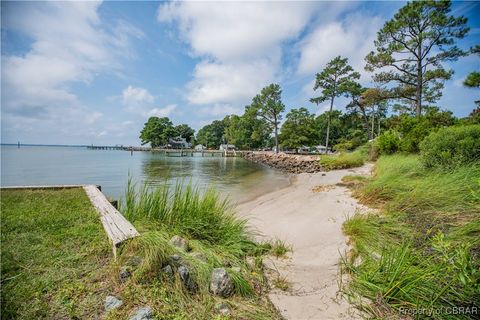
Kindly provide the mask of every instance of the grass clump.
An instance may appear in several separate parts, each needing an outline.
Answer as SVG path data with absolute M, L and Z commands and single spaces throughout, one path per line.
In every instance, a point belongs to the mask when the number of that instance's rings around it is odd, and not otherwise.
M 360 148 L 352 152 L 342 152 L 337 155 L 331 154 L 333 155 L 321 155 L 319 160 L 324 169 L 327 170 L 343 169 L 357 167 L 361 166 L 364 164 L 368 157 L 363 149 Z
M 344 231 L 350 238 L 353 248 L 344 261 L 343 268 L 353 280 L 343 288 L 358 306 L 374 317 L 383 318 L 415 310 L 424 310 L 415 319 L 470 319 L 471 314 L 449 314 L 444 311 L 452 307 L 479 307 L 480 295 L 480 166 L 465 166 L 450 170 L 428 170 L 422 164 L 418 156 L 382 156 L 377 162 L 375 176 L 355 191 L 360 200 L 379 209 L 378 213 L 356 214 L 344 223 Z
M 234 295 L 227 300 L 234 318 L 263 319 L 275 319 L 279 317 L 277 312 L 264 297 L 266 282 L 260 263 L 250 264 L 246 261 L 261 261 L 263 255 L 269 253 L 272 246 L 254 243 L 253 235 L 246 225 L 246 221 L 235 216 L 233 209 L 227 200 L 221 199 L 215 190 L 209 189 L 203 192 L 190 184 L 178 184 L 173 188 L 162 186 L 152 189 L 145 187 L 138 190 L 130 183 L 127 188 L 126 194 L 121 210 L 141 233 L 140 237 L 134 239 L 124 248 L 120 258 L 120 265 L 125 265 L 134 256 L 141 257 L 141 263 L 132 270 L 132 279 L 120 287 L 120 296 L 128 296 L 132 304 L 151 303 L 153 308 L 166 319 L 210 319 L 219 317 L 215 308 L 220 299 L 209 292 L 210 278 L 213 268 L 225 267 L 231 278 L 234 286 Z M 188 290 L 180 278 L 177 270 L 180 265 L 187 266 L 196 290 Z M 173 245 L 169 241 L 176 234 L 188 240 L 189 251 L 183 251 Z M 161 296 L 162 306 L 155 306 L 153 299 L 157 294 Z M 167 265 L 173 268 L 174 276 L 167 275 L 163 270 Z
M 82 188 L 58 190 L 1 190 L 1 244 L 2 252 L 1 275 L 1 314 L 4 319 L 84 319 L 99 318 L 103 312 L 103 303 L 106 295 L 111 289 L 109 268 L 111 249 L 97 214 Z

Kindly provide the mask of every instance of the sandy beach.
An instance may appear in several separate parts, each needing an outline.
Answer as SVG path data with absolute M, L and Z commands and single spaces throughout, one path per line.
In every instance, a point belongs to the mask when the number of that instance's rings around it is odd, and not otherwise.
M 342 223 L 357 210 L 363 208 L 351 196 L 347 189 L 337 185 L 346 174 L 370 174 L 371 165 L 366 165 L 360 168 L 309 174 L 305 173 L 295 175 L 292 185 L 277 191 L 263 195 L 252 201 L 239 205 L 238 211 L 241 216 L 249 218 L 251 226 L 259 232 L 261 237 L 284 240 L 294 250 L 285 258 L 270 258 L 265 264 L 273 270 L 270 277 L 282 276 L 286 278 L 290 284 L 287 292 L 273 288 L 269 296 L 272 302 L 286 319 L 302 320 L 307 319 L 353 319 L 358 317 L 353 309 L 338 293 L 340 256 L 347 250 L 346 238 L 342 231 Z

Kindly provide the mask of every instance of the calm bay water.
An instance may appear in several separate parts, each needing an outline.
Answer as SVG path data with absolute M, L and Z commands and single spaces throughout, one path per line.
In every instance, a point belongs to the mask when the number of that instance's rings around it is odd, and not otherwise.
M 145 183 L 153 186 L 165 183 L 172 185 L 178 180 L 191 181 L 201 187 L 214 186 L 223 194 L 229 196 L 234 202 L 243 202 L 254 198 L 264 193 L 281 188 L 289 184 L 289 177 L 275 170 L 249 162 L 241 158 L 205 157 L 198 156 L 190 157 L 168 157 L 162 154 L 146 152 L 134 152 L 132 156 L 128 151 L 110 150 L 90 150 L 84 147 L 56 147 L 34 146 L 1 146 L 1 178 L 0 182 L 2 186 L 23 185 L 78 184 L 96 184 L 102 186 L 102 190 L 107 196 L 117 199 L 123 195 L 129 176 L 139 185 Z

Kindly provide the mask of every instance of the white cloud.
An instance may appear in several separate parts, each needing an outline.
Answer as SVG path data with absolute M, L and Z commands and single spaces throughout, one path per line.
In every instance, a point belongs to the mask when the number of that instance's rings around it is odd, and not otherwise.
M 87 129 L 99 121 L 102 113 L 86 106 L 73 91 L 72 86 L 78 83 L 90 84 L 99 73 L 110 73 L 115 74 L 121 71 L 121 60 L 132 55 L 130 39 L 142 37 L 142 32 L 125 22 L 119 21 L 112 29 L 102 22 L 98 14 L 99 2 L 11 2 L 2 7 L 6 16 L 2 24 L 2 29 L 19 33 L 31 41 L 30 46 L 24 52 L 2 56 L 2 132 L 18 132 L 28 128 L 40 133 L 50 132 L 50 136 L 55 132 L 64 132 L 71 136 L 76 135 L 75 130 L 82 134 L 96 131 Z M 14 121 L 28 125 L 15 129 Z
M 177 106 L 174 104 L 167 105 L 167 106 L 163 108 L 154 108 L 142 114 L 146 117 L 156 116 L 157 117 L 167 117 L 175 110 Z
M 227 104 L 217 104 L 208 107 L 204 107 L 200 109 L 200 113 L 202 114 L 219 117 L 228 115 L 233 114 L 240 114 L 242 113 L 244 109 L 239 107 L 235 107 L 231 105 Z
M 130 85 L 122 91 L 121 99 L 123 104 L 127 109 L 127 110 L 135 112 L 136 111 L 140 111 L 146 107 L 146 106 L 150 105 L 155 101 L 155 97 L 149 93 L 146 89 L 138 87 L 133 87 Z
M 277 80 L 281 68 L 282 46 L 285 41 L 296 39 L 310 20 L 319 4 L 311 2 L 209 2 L 170 2 L 160 5 L 157 18 L 161 22 L 176 23 L 180 32 L 180 38 L 191 46 L 191 56 L 203 58 L 193 71 L 193 78 L 187 86 L 186 99 L 193 104 L 245 104 L 264 86 Z
M 349 58 L 349 62 L 355 70 L 361 73 L 364 80 L 368 80 L 368 76 L 364 69 L 365 64 L 364 58 L 374 47 L 373 41 L 376 37 L 376 33 L 384 22 L 378 17 L 373 17 L 358 13 L 354 13 L 346 16 L 342 21 L 336 21 L 325 24 L 321 24 L 317 27 L 304 39 L 300 45 L 300 59 L 297 72 L 300 74 L 309 75 L 321 71 L 330 60 L 339 55 Z

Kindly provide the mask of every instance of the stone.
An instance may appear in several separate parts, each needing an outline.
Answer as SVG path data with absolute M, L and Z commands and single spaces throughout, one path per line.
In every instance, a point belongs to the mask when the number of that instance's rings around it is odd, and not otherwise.
M 153 319 L 153 313 L 152 309 L 148 306 L 143 307 L 139 308 L 138 308 L 132 317 L 129 318 L 129 320 L 148 320 Z
M 121 282 L 125 282 L 127 279 L 131 277 L 131 273 L 129 268 L 124 266 L 120 270 L 119 277 Z
M 192 257 L 202 262 L 207 263 L 208 261 L 207 257 L 202 253 L 198 252 L 193 252 L 189 255 Z
M 233 294 L 234 288 L 232 280 L 225 268 L 214 268 L 211 275 L 210 286 L 210 291 L 214 294 L 224 298 L 231 296 Z
M 240 273 L 241 272 L 241 268 L 239 267 L 232 267 L 232 270 L 238 273 Z
M 197 286 L 195 282 L 191 278 L 189 270 L 187 266 L 181 265 L 177 270 L 178 273 L 182 282 L 187 290 L 191 292 L 196 292 L 197 288 Z
M 138 256 L 133 256 L 128 260 L 127 265 L 129 266 L 136 267 L 140 265 L 142 261 L 142 258 Z
M 174 262 L 180 262 L 181 260 L 181 256 L 177 254 L 176 254 L 169 256 L 169 259 Z
M 106 297 L 104 307 L 105 305 L 105 309 L 107 312 L 111 310 L 119 308 L 123 303 L 123 301 L 113 296 L 110 295 Z
M 222 303 L 217 304 L 216 308 L 219 314 L 226 316 L 230 315 L 231 312 L 230 309 L 225 303 L 221 302 Z
M 168 276 L 173 276 L 173 270 L 171 266 L 169 265 L 166 266 L 161 269 L 163 273 L 167 275 Z
M 186 252 L 187 250 L 188 252 L 188 241 L 185 239 L 177 235 L 176 235 L 171 238 L 170 243 L 174 246 Z
M 251 256 L 247 256 L 246 261 L 246 263 L 250 269 L 251 270 L 257 269 L 256 268 L 256 261 L 255 257 Z

